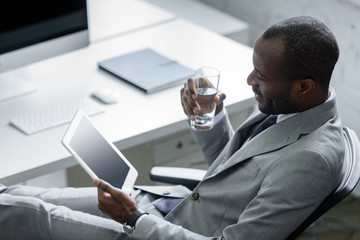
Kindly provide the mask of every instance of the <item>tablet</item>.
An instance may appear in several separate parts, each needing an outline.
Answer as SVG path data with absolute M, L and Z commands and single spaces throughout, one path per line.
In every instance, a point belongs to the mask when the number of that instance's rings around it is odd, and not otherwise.
M 67 149 L 83 168 L 93 179 L 97 177 L 126 192 L 130 193 L 138 175 L 138 172 L 116 147 L 101 134 L 83 110 L 79 109 L 70 124 L 62 140 L 63 145 Z

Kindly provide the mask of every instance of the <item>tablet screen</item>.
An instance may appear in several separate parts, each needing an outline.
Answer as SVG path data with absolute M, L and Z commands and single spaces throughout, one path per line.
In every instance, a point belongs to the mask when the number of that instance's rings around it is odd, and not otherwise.
M 83 117 L 81 121 L 70 142 L 70 145 L 84 162 L 88 165 L 93 172 L 100 178 L 110 183 L 119 188 L 122 188 L 125 180 L 130 169 L 128 165 L 124 161 L 114 150 L 107 142 L 101 134 Z

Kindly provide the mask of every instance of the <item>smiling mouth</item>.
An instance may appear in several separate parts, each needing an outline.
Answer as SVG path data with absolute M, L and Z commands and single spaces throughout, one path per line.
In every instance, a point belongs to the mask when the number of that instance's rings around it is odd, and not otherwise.
M 263 98 L 261 94 L 256 90 L 253 88 L 253 92 L 255 93 L 255 99 L 258 101 L 262 100 Z
M 256 101 L 261 102 L 263 99 L 264 98 L 259 95 L 255 94 L 255 97 Z

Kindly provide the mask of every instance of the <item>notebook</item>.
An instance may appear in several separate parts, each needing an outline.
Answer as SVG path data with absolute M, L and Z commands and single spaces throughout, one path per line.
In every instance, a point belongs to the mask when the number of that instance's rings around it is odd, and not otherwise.
M 141 89 L 147 93 L 151 93 L 183 82 L 188 78 L 194 75 L 194 70 L 187 67 L 172 59 L 170 59 L 149 48 L 145 48 L 140 50 L 105 60 L 99 62 L 99 67 L 102 69 L 107 71 L 123 80 L 128 82 Z

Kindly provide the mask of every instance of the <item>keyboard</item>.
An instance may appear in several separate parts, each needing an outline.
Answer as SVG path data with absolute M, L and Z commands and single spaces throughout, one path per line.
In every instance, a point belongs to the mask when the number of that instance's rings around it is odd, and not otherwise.
M 51 106 L 45 108 L 38 111 L 22 115 L 14 118 L 10 120 L 10 125 L 16 128 L 22 132 L 28 135 L 52 128 L 71 122 L 77 110 L 81 108 L 90 116 L 104 112 L 104 111 L 101 105 L 92 100 L 88 96 L 64 102 Z

